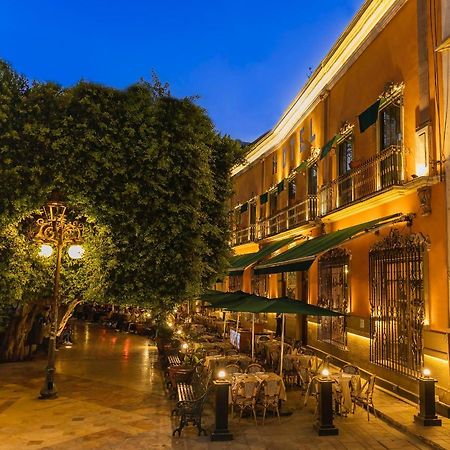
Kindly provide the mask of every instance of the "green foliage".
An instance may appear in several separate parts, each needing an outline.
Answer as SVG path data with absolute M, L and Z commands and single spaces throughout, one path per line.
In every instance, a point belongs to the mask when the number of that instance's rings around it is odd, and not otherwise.
M 232 139 L 218 135 L 206 113 L 190 99 L 177 99 L 170 96 L 167 86 L 154 79 L 153 84 L 142 81 L 122 91 L 83 81 L 68 90 L 51 83 L 30 85 L 7 65 L 0 62 L 0 125 L 4 125 L 0 142 L 0 302 L 22 301 L 50 294 L 52 262 L 38 262 L 30 248 L 36 246 L 26 238 L 22 228 L 56 189 L 65 195 L 69 208 L 85 220 L 84 244 L 87 250 L 84 260 L 72 261 L 65 256 L 63 263 L 62 284 L 64 300 L 83 299 L 152 306 L 162 311 L 195 294 L 213 281 L 223 272 L 229 252 L 228 239 L 227 200 L 231 192 L 229 177 L 232 165 L 241 157 L 240 148 Z

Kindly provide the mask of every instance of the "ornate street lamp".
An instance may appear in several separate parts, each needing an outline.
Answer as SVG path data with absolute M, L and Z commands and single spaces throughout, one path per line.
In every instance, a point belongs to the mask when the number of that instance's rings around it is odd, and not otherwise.
M 49 339 L 48 358 L 45 381 L 40 393 L 40 399 L 51 399 L 57 397 L 57 392 L 54 380 L 55 370 L 56 344 L 58 325 L 58 310 L 60 291 L 60 279 L 62 252 L 65 247 L 70 246 L 68 252 L 70 257 L 77 259 L 83 257 L 84 249 L 79 245 L 82 239 L 82 225 L 76 221 L 68 222 L 66 219 L 66 207 L 62 202 L 58 201 L 49 201 L 44 208 L 44 217 L 39 218 L 36 222 L 37 230 L 34 236 L 35 240 L 41 243 L 39 255 L 45 257 L 51 257 L 54 247 L 56 250 L 56 264 L 54 276 L 54 283 L 51 310 L 51 326 Z

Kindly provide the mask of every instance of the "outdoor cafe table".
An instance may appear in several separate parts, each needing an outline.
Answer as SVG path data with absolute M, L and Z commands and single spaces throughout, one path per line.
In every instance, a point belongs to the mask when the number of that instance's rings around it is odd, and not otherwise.
M 205 366 L 211 371 L 212 371 L 214 375 L 218 368 L 225 368 L 229 364 L 237 362 L 244 371 L 252 361 L 250 357 L 246 355 L 235 355 L 225 356 L 215 355 L 213 356 L 207 356 L 205 359 Z
M 234 390 L 240 382 L 253 382 L 256 380 L 260 385 L 263 381 L 276 380 L 281 380 L 281 386 L 279 399 L 285 401 L 287 400 L 286 389 L 283 381 L 281 377 L 277 374 L 273 372 L 255 372 L 257 373 L 245 374 L 237 373 L 227 376 L 227 379 L 231 381 L 230 391 Z M 232 400 L 231 391 L 229 397 L 230 404 Z

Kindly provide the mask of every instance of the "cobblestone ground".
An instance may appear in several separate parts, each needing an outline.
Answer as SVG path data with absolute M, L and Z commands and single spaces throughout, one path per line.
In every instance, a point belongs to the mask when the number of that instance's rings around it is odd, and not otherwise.
M 265 425 L 255 425 L 250 418 L 229 421 L 235 440 L 227 443 L 211 442 L 209 437 L 197 437 L 194 428 L 186 428 L 180 438 L 171 436 L 177 421 L 169 416 L 174 403 L 168 399 L 158 364 L 156 348 L 143 337 L 110 331 L 97 326 L 81 323 L 76 329 L 74 347 L 58 351 L 57 375 L 58 399 L 44 401 L 37 398 L 43 379 L 45 360 L 0 365 L 0 449 L 120 449 L 127 450 L 172 448 L 177 449 L 265 449 L 269 450 L 314 449 L 420 449 L 429 447 L 389 426 L 381 420 L 372 418 L 368 423 L 366 413 L 360 408 L 355 415 L 336 419 L 335 423 L 339 430 L 339 436 L 319 437 L 313 429 L 313 405 L 302 409 L 298 391 L 288 391 L 288 403 L 282 408 L 293 411 L 292 416 L 281 417 L 281 423 L 276 419 L 267 419 Z M 213 407 L 207 406 L 204 423 L 210 433 L 213 428 Z

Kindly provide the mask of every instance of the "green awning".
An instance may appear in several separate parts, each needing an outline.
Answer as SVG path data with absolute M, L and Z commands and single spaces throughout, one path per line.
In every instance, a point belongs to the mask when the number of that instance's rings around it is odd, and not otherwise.
M 247 211 L 248 207 L 248 202 L 247 202 L 243 204 L 242 204 L 240 208 L 240 212 L 243 213 Z
M 330 249 L 338 246 L 363 232 L 369 231 L 390 223 L 397 221 L 405 216 L 399 213 L 360 224 L 337 231 L 311 239 L 276 256 L 258 265 L 254 269 L 254 274 L 262 274 L 277 273 L 295 271 L 307 271 L 313 263 L 316 257 L 320 254 Z
M 235 306 L 239 304 L 243 300 L 247 298 L 250 294 L 246 293 L 242 291 L 228 292 L 216 291 L 217 293 L 208 297 L 204 298 L 201 297 L 202 300 L 209 303 L 211 308 L 215 308 L 228 309 L 228 307 Z
M 306 160 L 304 161 L 295 169 L 297 173 L 301 172 L 301 171 L 306 169 L 308 165 L 308 161 Z
M 284 180 L 282 180 L 279 184 L 278 182 L 277 189 L 277 193 L 280 194 L 284 189 Z
M 300 314 L 319 316 L 341 316 L 345 314 L 306 303 L 299 300 L 294 300 L 286 297 L 274 299 L 270 299 L 266 297 L 246 293 L 241 291 L 236 292 L 222 293 L 224 298 L 221 302 L 210 302 L 212 308 L 219 308 L 234 312 L 265 313 L 277 313 Z
M 260 203 L 261 205 L 267 203 L 268 199 L 268 192 L 265 193 L 261 195 L 260 196 Z
M 331 150 L 334 146 L 339 136 L 337 133 L 333 138 L 324 145 L 321 151 L 320 158 L 320 160 L 324 158 Z
M 234 256 L 231 260 L 228 270 L 229 275 L 241 275 L 247 267 L 260 261 L 264 258 L 268 256 L 272 253 L 293 241 L 293 237 L 282 240 L 273 242 L 265 246 L 257 252 L 241 255 Z
M 372 125 L 375 124 L 378 119 L 378 115 L 380 104 L 380 99 L 379 99 L 364 111 L 358 116 L 360 132 L 362 133 L 368 128 Z

